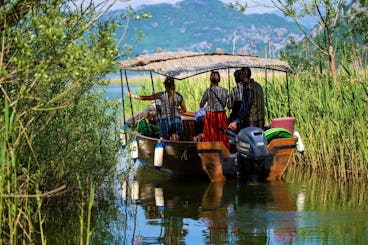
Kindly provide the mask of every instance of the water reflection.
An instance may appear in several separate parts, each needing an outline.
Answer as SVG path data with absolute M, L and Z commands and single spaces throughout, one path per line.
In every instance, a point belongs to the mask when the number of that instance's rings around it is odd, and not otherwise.
M 255 184 L 239 183 L 218 183 L 178 181 L 155 179 L 153 171 L 146 169 L 142 172 L 138 172 L 137 181 L 126 188 L 121 189 L 129 193 L 135 193 L 136 183 L 139 183 L 139 194 L 140 206 L 144 209 L 145 225 L 158 232 L 151 232 L 149 236 L 142 234 L 132 239 L 144 243 L 187 244 L 198 243 L 198 239 L 204 239 L 205 243 L 220 244 L 250 242 L 265 243 L 271 239 L 283 242 L 291 242 L 296 240 L 295 216 L 296 206 L 296 198 L 292 194 L 288 184 L 282 182 L 278 183 L 259 183 Z M 127 193 L 122 196 L 129 196 Z
M 189 180 L 178 181 L 159 175 L 154 171 L 145 169 L 137 172 L 136 178 L 118 183 L 114 195 L 104 195 L 95 202 L 92 212 L 91 223 L 92 230 L 91 244 L 337 244 L 368 244 L 368 211 L 367 182 L 353 183 L 342 183 L 320 175 L 310 175 L 306 172 L 295 174 L 288 172 L 287 182 L 269 183 L 212 183 Z M 80 206 L 60 202 L 49 208 L 44 223 L 49 244 L 76 244 L 80 239 Z

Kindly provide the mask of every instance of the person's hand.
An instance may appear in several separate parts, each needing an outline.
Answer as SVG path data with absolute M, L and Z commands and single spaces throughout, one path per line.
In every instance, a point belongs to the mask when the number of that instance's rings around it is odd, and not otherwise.
M 128 91 L 127 95 L 129 98 L 133 98 L 133 96 L 130 91 L 129 93 Z
M 235 122 L 231 122 L 228 127 L 230 130 L 235 131 L 236 131 L 237 127 L 237 123 Z

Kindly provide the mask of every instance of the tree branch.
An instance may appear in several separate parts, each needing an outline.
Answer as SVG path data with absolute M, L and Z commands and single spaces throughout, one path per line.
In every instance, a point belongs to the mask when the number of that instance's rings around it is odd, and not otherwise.
M 53 190 L 40 194 L 8 194 L 0 195 L 1 198 L 44 198 L 53 196 L 64 190 L 67 186 L 65 185 L 63 185 Z

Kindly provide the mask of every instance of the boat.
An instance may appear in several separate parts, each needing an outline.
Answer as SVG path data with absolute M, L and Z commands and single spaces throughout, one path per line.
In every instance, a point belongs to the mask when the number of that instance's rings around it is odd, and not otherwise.
M 229 151 L 222 142 L 199 142 L 192 140 L 195 134 L 194 112 L 186 112 L 181 115 L 184 125 L 184 133 L 181 137 L 180 141 L 176 141 L 154 138 L 135 133 L 134 143 L 136 144 L 138 152 L 136 156 L 142 166 L 154 169 L 160 173 L 178 178 L 193 179 L 206 179 L 212 182 L 236 180 L 259 181 L 274 181 L 281 180 L 284 173 L 288 166 L 297 146 L 302 146 L 299 133 L 294 130 L 295 117 L 290 116 L 290 104 L 288 116 L 270 120 L 272 132 L 268 134 L 268 130 L 252 127 L 242 129 L 238 134 L 225 130 L 232 142 L 234 151 Z M 129 86 L 127 71 L 145 71 L 151 73 L 151 80 L 153 73 L 165 76 L 170 76 L 177 80 L 181 80 L 214 70 L 235 69 L 247 66 L 251 68 L 264 69 L 267 78 L 267 71 L 277 71 L 284 72 L 287 76 L 293 72 L 287 62 L 281 60 L 236 54 L 188 52 L 164 52 L 139 56 L 122 61 L 120 65 L 121 83 L 123 84 L 123 70 L 128 90 Z M 144 111 L 136 114 L 124 122 L 123 132 L 125 132 L 141 118 Z M 159 144 L 163 148 L 160 164 L 155 163 L 155 152 Z

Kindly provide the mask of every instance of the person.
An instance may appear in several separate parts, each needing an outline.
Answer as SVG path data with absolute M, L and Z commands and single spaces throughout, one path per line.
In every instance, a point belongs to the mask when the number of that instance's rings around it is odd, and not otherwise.
M 243 67 L 240 71 L 241 81 L 243 84 L 243 100 L 241 104 L 238 112 L 233 122 L 230 122 L 228 128 L 236 132 L 238 132 L 243 128 L 251 126 L 258 127 L 264 129 L 264 96 L 262 86 L 251 78 L 251 71 L 249 67 Z
M 202 140 L 203 136 L 204 120 L 207 108 L 207 106 L 205 106 L 200 108 L 195 112 L 194 116 L 195 128 L 195 130 L 196 136 L 193 137 L 194 141 L 198 141 L 198 142 Z
M 231 109 L 231 112 L 229 116 L 228 121 L 229 123 L 234 121 L 239 110 L 243 99 L 243 83 L 241 82 L 241 78 L 240 73 L 241 75 L 241 70 L 239 69 L 234 72 L 234 77 L 236 85 L 231 91 L 229 97 L 227 105 L 228 108 Z
M 156 93 L 152 95 L 143 96 L 135 95 L 128 93 L 128 97 L 140 100 L 155 100 L 159 99 L 161 101 L 160 130 L 160 137 L 176 141 L 180 140 L 180 136 L 184 133 L 184 128 L 183 123 L 181 117 L 181 113 L 186 112 L 186 106 L 182 95 L 176 92 L 174 78 L 167 76 L 164 81 L 165 91 Z
M 210 87 L 205 90 L 200 103 L 200 109 L 207 103 L 207 108 L 205 116 L 203 134 L 203 141 L 222 141 L 227 149 L 230 149 L 229 139 L 221 129 L 226 129 L 227 125 L 227 116 L 225 110 L 226 105 L 228 96 L 228 90 L 219 86 L 220 79 L 220 75 L 218 71 L 212 71 L 210 75 Z
M 137 131 L 141 134 L 149 137 L 153 137 L 158 138 L 159 134 L 159 128 L 156 122 L 155 118 L 155 114 L 154 110 L 150 109 L 143 113 L 143 117 L 138 123 L 137 127 Z

